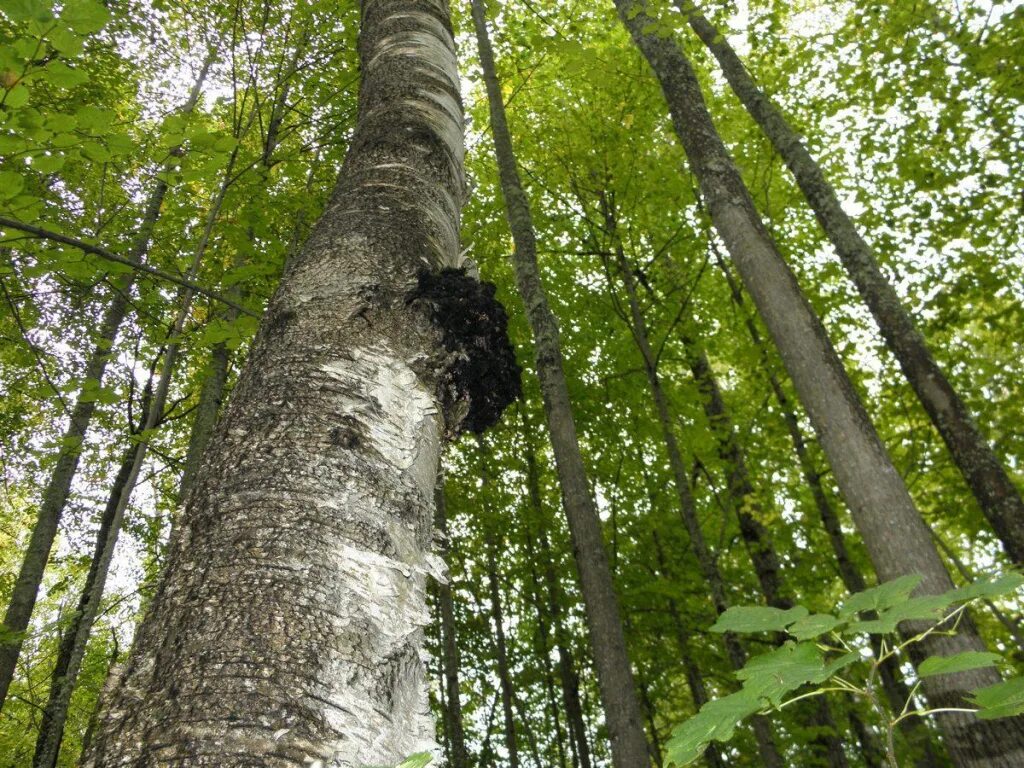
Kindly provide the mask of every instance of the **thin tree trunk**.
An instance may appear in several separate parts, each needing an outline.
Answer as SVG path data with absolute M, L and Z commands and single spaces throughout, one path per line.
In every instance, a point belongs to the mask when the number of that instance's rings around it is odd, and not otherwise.
M 37 516 L 4 618 L 3 631 L 8 640 L 0 644 L 0 710 L 2 708 L 12 681 L 26 630 L 38 595 L 44 572 L 77 469 L 83 443 L 96 407 L 96 399 L 91 390 L 100 386 L 122 323 L 127 314 L 131 291 L 137 275 L 134 270 L 113 281 L 113 293 L 100 323 L 95 345 L 87 360 L 81 386 L 52 472 L 43 493 Z M 162 174 L 158 174 L 144 208 L 143 215 L 127 256 L 129 262 L 139 264 L 144 260 L 169 186 Z M 185 115 L 193 111 L 212 61 L 212 55 L 205 62 L 181 111 Z M 177 158 L 181 149 L 175 148 L 170 154 Z
M 134 470 L 137 447 L 133 442 L 126 450 L 112 485 L 110 494 L 101 517 L 89 570 L 74 614 L 62 636 L 55 665 L 51 675 L 51 685 L 47 702 L 41 717 L 33 759 L 33 768 L 56 766 L 75 677 L 84 658 L 84 652 L 98 608 L 96 603 L 103 586 L 97 584 L 105 579 L 109 559 L 104 555 L 112 550 L 117 537 L 118 512 L 122 496 L 130 491 L 128 484 L 136 474 Z M 132 436 L 144 431 L 152 405 L 152 375 L 144 393 L 141 421 L 131 431 Z
M 536 519 L 548 608 L 558 654 L 558 665 L 562 694 L 573 757 L 573 765 L 582 768 L 591 768 L 592 763 L 586 726 L 583 717 L 579 677 L 562 620 L 562 593 L 559 588 L 553 551 L 547 531 L 545 511 L 540 492 L 539 476 L 534 445 L 531 436 L 531 430 L 524 411 L 521 410 L 526 464 L 528 497 Z
M 469 768 L 462 718 L 459 677 L 461 666 L 460 654 L 456 634 L 456 622 L 451 583 L 450 578 L 438 580 L 436 588 L 440 615 L 441 658 L 443 671 L 446 700 L 444 711 L 444 729 L 450 744 L 449 757 L 450 768 Z M 443 474 L 439 472 L 437 480 L 435 520 L 435 527 L 441 539 L 446 554 L 449 541 Z
M 178 500 L 182 500 L 193 485 L 203 454 L 213 435 L 225 394 L 232 353 L 225 342 L 217 342 L 210 351 L 210 358 L 202 376 L 202 384 L 193 417 L 190 434 L 178 490 Z M 285 114 L 293 75 L 304 47 L 300 44 L 296 47 L 289 69 L 282 79 L 281 87 L 271 109 L 261 155 L 261 181 L 267 183 Z M 224 314 L 224 322 L 231 323 L 238 319 L 240 313 L 233 307 L 228 307 Z M 228 293 L 236 302 L 243 297 L 240 285 L 235 284 Z M 255 233 L 250 225 L 248 236 L 250 244 L 255 245 Z
M 842 207 L 836 193 L 798 135 L 771 99 L 761 90 L 727 41 L 697 10 L 691 0 L 675 0 L 691 26 L 718 61 L 728 83 L 789 168 L 843 264 L 871 312 L 885 340 L 932 421 L 948 447 L 958 467 L 1013 562 L 1024 565 L 1024 499 L 979 429 L 966 405 L 935 360 L 925 340 L 889 280 L 884 275 L 872 250 Z
M 528 201 L 519 178 L 481 0 L 473 0 L 472 11 L 489 103 L 491 125 L 506 212 L 515 245 L 513 256 L 516 279 L 535 341 L 537 366 L 551 438 L 583 594 L 590 639 L 615 768 L 647 768 L 650 764 L 641 713 L 627 649 L 619 608 L 596 507 L 591 494 L 579 446 L 562 361 L 557 323 L 547 304 L 537 265 L 535 235 Z
M 364 0 L 359 41 L 363 78 L 357 124 L 337 188 L 313 233 L 279 285 L 175 529 L 160 586 L 138 634 L 128 666 L 102 720 L 87 765 L 105 768 L 127 764 L 232 768 L 293 765 L 392 765 L 434 744 L 421 658 L 426 576 L 441 570 L 430 551 L 437 462 L 446 413 L 438 397 L 446 359 L 439 331 L 409 295 L 422 268 L 459 267 L 458 223 L 463 194 L 463 132 L 456 53 L 444 0 Z
M 533 589 L 529 591 L 537 618 L 537 632 L 535 638 L 535 654 L 543 665 L 545 693 L 547 698 L 547 705 L 554 728 L 555 741 L 558 755 L 558 766 L 565 766 L 564 734 L 555 691 L 554 676 L 550 656 L 552 632 L 550 626 L 551 617 L 545 604 L 541 579 L 536 566 L 536 559 L 531 557 L 528 561 Z M 526 552 L 535 552 L 535 543 L 528 526 L 525 533 Z M 573 768 L 579 765 L 574 742 L 571 746 Z
M 690 649 L 690 636 L 675 600 L 671 598 L 668 600 L 669 614 L 672 619 L 677 647 L 684 666 L 684 671 L 694 704 L 694 710 L 698 711 L 710 700 L 701 670 L 692 657 Z M 712 741 L 705 750 L 704 759 L 711 768 L 724 768 L 725 764 L 717 744 Z M 654 547 L 659 572 L 667 576 L 668 572 L 664 551 L 657 531 L 652 531 Z
M 711 120 L 694 71 L 676 41 L 658 34 L 642 0 L 615 0 L 622 19 L 660 81 L 680 140 L 708 205 L 709 212 L 775 342 L 813 424 L 880 578 L 885 581 L 913 573 L 923 577 L 918 594 L 940 594 L 954 586 L 931 540 L 930 534 L 866 413 L 824 329 L 761 222 L 751 198 Z M 947 711 L 937 716 L 956 765 L 998 768 L 1024 763 L 1024 717 L 984 721 L 967 712 Z M 997 669 L 985 669 L 926 678 L 923 687 L 932 708 L 962 708 L 966 692 L 1000 681 Z M 964 620 L 955 635 L 928 635 L 917 650 L 926 655 L 946 655 L 969 650 L 982 651 L 985 647 L 970 620 Z M 923 625 L 907 622 L 906 631 L 920 630 Z

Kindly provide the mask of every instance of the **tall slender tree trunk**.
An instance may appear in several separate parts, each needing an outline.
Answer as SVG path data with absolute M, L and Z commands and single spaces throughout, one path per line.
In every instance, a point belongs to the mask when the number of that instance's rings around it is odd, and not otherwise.
M 547 614 L 550 618 L 558 656 L 558 669 L 574 767 L 591 768 L 592 762 L 580 695 L 580 681 L 562 618 L 562 596 L 555 567 L 555 560 L 547 530 L 546 513 L 542 500 L 535 449 L 525 411 L 521 411 L 526 465 L 528 498 L 536 520 L 547 602 Z
M 727 264 L 722 260 L 718 250 L 714 248 L 714 256 L 729 286 L 732 300 L 740 311 L 751 338 L 760 353 L 763 367 L 792 443 L 805 481 L 809 488 L 835 557 L 839 574 L 847 590 L 852 594 L 868 588 L 862 573 L 849 555 L 838 512 L 829 499 L 821 482 L 821 477 L 807 449 L 807 444 L 794 407 L 770 363 L 767 345 L 747 309 L 742 292 Z M 906 718 L 899 723 L 899 730 L 907 740 L 915 754 L 914 763 L 917 768 L 937 768 L 940 762 L 934 741 L 925 722 L 919 718 Z M 883 689 L 891 709 L 900 712 L 911 693 L 904 683 L 898 662 L 892 656 L 881 664 L 879 674 Z M 876 643 L 872 643 L 875 656 L 880 654 Z
M 97 581 L 105 578 L 109 561 L 105 556 L 116 540 L 116 529 L 120 501 L 135 473 L 136 444 L 132 443 L 125 451 L 100 520 L 89 570 L 72 619 L 61 637 L 57 659 L 51 675 L 51 685 L 48 700 L 41 717 L 33 759 L 33 768 L 54 766 L 58 756 L 74 679 L 84 658 L 84 650 L 81 646 L 87 642 L 96 613 Z M 152 377 L 147 384 L 143 399 L 141 420 L 131 431 L 132 436 L 144 431 L 152 405 Z M 90 625 L 86 632 L 82 631 L 84 623 Z
M 702 672 L 693 659 L 690 649 L 690 636 L 675 600 L 671 598 L 668 601 L 669 614 L 672 620 L 676 643 L 684 668 L 684 672 L 693 701 L 695 712 L 710 700 Z M 711 768 L 724 768 L 725 764 L 717 744 L 712 741 L 705 750 L 704 759 Z M 654 547 L 659 572 L 668 577 L 667 564 L 660 538 L 656 531 L 652 531 Z
M 923 576 L 918 594 L 940 594 L 953 586 L 925 524 L 870 421 L 824 329 L 761 222 L 751 198 L 711 120 L 693 69 L 676 40 L 658 35 L 642 0 L 615 0 L 620 16 L 661 83 L 678 135 L 700 185 L 712 219 L 773 338 L 820 440 L 880 578 L 885 581 L 913 573 Z M 937 716 L 956 765 L 1000 768 L 1024 763 L 1024 717 L 985 721 L 969 713 L 948 710 Z M 933 708 L 961 708 L 966 692 L 1001 680 L 995 668 L 925 678 L 923 688 Z M 920 645 L 922 654 L 943 655 L 985 648 L 971 621 L 963 621 L 954 636 L 929 635 Z
M 839 202 L 838 196 L 799 136 L 772 100 L 760 89 L 726 39 L 696 8 L 691 0 L 675 0 L 691 26 L 717 60 L 728 83 L 789 168 L 843 264 L 871 312 L 887 344 L 952 455 L 955 462 L 1011 559 L 1018 565 L 1024 564 L 1024 499 L 981 432 L 966 405 L 935 360 L 925 340 L 890 281 L 884 275 L 873 252 Z
M 506 212 L 515 245 L 513 256 L 516 279 L 535 341 L 537 368 L 560 482 L 586 609 L 587 622 L 615 768 L 647 768 L 650 764 L 639 702 L 628 655 L 619 608 L 596 507 L 591 494 L 579 446 L 562 361 L 557 322 L 547 304 L 537 265 L 535 235 L 528 200 L 520 182 L 481 0 L 473 0 L 472 11 L 490 110 L 490 119 Z
M 438 330 L 420 302 L 408 300 L 425 262 L 431 270 L 459 266 L 458 226 L 463 194 L 463 134 L 457 63 L 447 4 L 442 0 L 364 0 L 358 49 L 363 71 L 359 117 L 336 191 L 305 247 L 292 263 L 275 294 L 174 532 L 162 582 L 138 634 L 129 663 L 100 724 L 87 766 L 180 766 L 391 765 L 433 745 L 421 652 L 427 575 L 441 570 L 430 550 L 437 463 L 445 413 L 439 391 L 449 361 Z
M 83 378 L 55 464 L 43 493 L 37 516 L 4 618 L 3 629 L 9 640 L 0 644 L 0 710 L 3 706 L 13 677 L 26 630 L 38 595 L 44 572 L 77 469 L 83 443 L 96 407 L 92 390 L 101 383 L 122 323 L 127 313 L 136 275 L 133 271 L 113 281 L 112 295 L 99 325 L 95 345 L 87 360 Z M 127 255 L 129 261 L 140 264 L 145 258 L 169 185 L 159 173 L 145 205 L 141 221 Z M 212 55 L 205 62 L 182 109 L 183 114 L 191 113 L 197 103 L 212 60 Z M 175 148 L 170 154 L 177 156 L 181 152 Z
M 450 575 L 449 579 L 438 580 L 436 590 L 440 616 L 441 659 L 444 679 L 445 704 L 444 711 L 444 730 L 449 743 L 448 757 L 450 768 L 469 768 L 469 764 L 465 741 L 460 693 L 459 674 L 461 664 L 456 632 L 456 622 Z M 441 539 L 446 555 L 449 541 L 448 534 L 447 513 L 443 474 L 439 471 L 437 480 L 435 522 L 435 527 Z
M 193 418 L 178 490 L 178 499 L 182 500 L 193 485 L 203 454 L 213 435 L 222 404 L 225 397 L 232 354 L 225 342 L 217 342 L 211 350 L 210 357 L 202 376 L 202 383 Z M 269 116 L 260 159 L 261 182 L 266 185 L 278 144 L 286 111 L 293 77 L 305 45 L 298 44 L 288 69 L 280 79 L 281 84 Z M 235 307 L 228 307 L 224 313 L 224 322 L 231 323 L 238 319 L 240 313 Z M 243 298 L 240 284 L 234 284 L 229 292 L 230 297 L 236 301 Z M 255 245 L 255 232 L 251 226 L 247 234 L 250 244 Z

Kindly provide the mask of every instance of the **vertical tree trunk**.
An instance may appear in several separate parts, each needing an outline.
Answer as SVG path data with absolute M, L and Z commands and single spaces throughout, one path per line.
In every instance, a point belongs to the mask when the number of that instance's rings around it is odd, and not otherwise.
M 137 474 L 134 469 L 138 446 L 132 442 L 125 451 L 100 520 L 92 559 L 75 612 L 61 638 L 56 662 L 51 675 L 51 685 L 47 702 L 41 717 L 33 759 L 33 768 L 52 768 L 56 763 L 59 752 L 74 680 L 84 658 L 84 652 L 98 608 L 98 599 L 103 589 L 96 584 L 105 580 L 109 560 L 104 554 L 113 550 L 120 521 L 118 515 L 122 496 L 129 491 L 129 484 Z M 142 416 L 139 424 L 130 431 L 133 436 L 144 431 L 152 405 L 152 377 L 147 384 L 141 409 Z
M 614 768 L 646 768 L 650 765 L 639 703 L 628 655 L 619 608 L 596 507 L 587 482 L 586 472 L 580 451 L 564 373 L 557 323 L 547 304 L 537 266 L 535 236 L 529 204 L 519 178 L 492 51 L 488 37 L 482 1 L 474 0 L 472 10 L 488 97 L 490 117 L 505 208 L 515 246 L 513 256 L 516 279 L 535 341 L 537 366 L 551 438 L 583 594 L 602 703 L 611 743 Z
M 312 235 L 281 281 L 175 528 L 161 584 L 136 639 L 130 660 L 98 730 L 87 766 L 192 766 L 391 765 L 433 745 L 420 649 L 426 616 L 425 579 L 440 569 L 430 550 L 436 472 L 444 414 L 438 389 L 448 363 L 439 332 L 420 303 L 408 300 L 424 262 L 433 270 L 459 266 L 458 223 L 463 194 L 463 132 L 456 54 L 445 0 L 364 0 L 359 45 L 363 76 L 357 124 L 337 188 Z
M 559 588 L 553 552 L 547 530 L 544 505 L 542 501 L 535 450 L 525 412 L 521 410 L 522 418 L 524 450 L 527 469 L 527 483 L 528 497 L 537 522 L 537 532 L 543 566 L 543 573 L 547 599 L 547 612 L 551 622 L 558 655 L 558 668 L 574 766 L 578 764 L 580 768 L 591 768 L 592 763 L 580 696 L 580 682 L 562 619 L 562 593 Z
M 690 650 L 690 636 L 675 600 L 670 598 L 668 602 L 669 614 L 672 620 L 677 647 L 684 666 L 684 671 L 693 701 L 695 712 L 710 700 L 701 670 L 692 657 Z M 712 741 L 705 750 L 704 758 L 710 768 L 724 768 L 725 764 L 718 745 Z M 667 577 L 668 573 L 664 552 L 657 531 L 652 531 L 658 570 Z
M 123 484 L 111 498 L 112 508 L 106 513 L 97 538 L 95 553 L 80 600 L 80 612 L 62 640 L 61 651 L 67 650 L 66 658 L 59 655 L 33 759 L 33 768 L 53 768 L 56 764 L 68 709 L 95 619 L 98 614 L 109 570 L 125 513 L 148 451 L 151 439 L 142 436 L 131 449 L 131 464 Z M 156 428 L 163 415 L 180 351 L 180 339 L 190 316 L 194 294 L 190 288 L 184 288 L 178 293 L 176 317 L 168 331 L 165 355 L 154 395 L 146 410 L 140 435 L 148 435 Z M 237 147 L 229 159 L 221 185 L 212 202 L 186 278 L 194 281 L 207 249 L 228 188 L 231 183 L 237 152 Z
M 193 484 L 204 452 L 213 434 L 225 395 L 232 354 L 225 342 L 217 342 L 210 351 L 210 358 L 202 375 L 202 384 L 194 413 L 178 491 L 178 499 L 182 501 Z M 269 116 L 260 161 L 261 179 L 265 186 L 268 180 L 274 153 L 277 148 L 293 77 L 304 46 L 300 43 L 296 48 L 288 70 L 280 76 L 281 84 Z M 238 319 L 239 313 L 235 307 L 228 307 L 224 313 L 224 322 L 231 323 Z M 230 297 L 236 301 L 244 297 L 237 283 L 229 292 Z M 250 244 L 255 245 L 255 233 L 250 225 L 248 236 Z
M 871 312 L 889 349 L 893 352 L 910 383 L 1011 559 L 1018 565 L 1024 564 L 1024 501 L 994 451 L 983 436 L 964 402 L 935 360 L 925 340 L 889 280 L 884 275 L 873 252 L 839 202 L 838 196 L 798 135 L 775 104 L 759 88 L 727 40 L 698 11 L 691 0 L 675 0 L 692 28 L 718 61 L 728 83 L 789 168 L 843 264 Z
M 440 617 L 440 634 L 446 703 L 444 710 L 444 728 L 450 747 L 448 756 L 450 768 L 469 768 L 462 718 L 459 678 L 461 663 L 456 634 L 456 622 L 450 577 L 437 581 L 437 594 Z M 437 480 L 435 522 L 435 527 L 447 552 L 448 540 L 448 529 L 443 475 L 439 472 Z
M 14 638 L 0 644 L 0 710 L 3 706 L 12 680 L 26 630 L 37 598 L 43 575 L 78 465 L 83 443 L 97 404 L 90 391 L 101 383 L 122 323 L 127 313 L 135 275 L 134 271 L 117 278 L 113 283 L 113 292 L 98 329 L 95 345 L 87 360 L 81 386 L 52 472 L 43 493 L 38 513 L 4 619 L 4 634 Z M 126 256 L 132 263 L 141 263 L 145 258 L 168 188 L 167 182 L 158 174 L 145 205 L 139 228 Z M 212 61 L 211 56 L 205 62 L 182 109 L 183 114 L 191 112 L 199 98 L 203 84 Z M 174 149 L 170 154 L 178 156 L 181 149 Z
M 675 40 L 654 33 L 654 21 L 646 12 L 643 0 L 615 0 L 620 16 L 661 83 L 676 129 L 708 205 L 709 212 L 775 342 L 813 424 L 880 578 L 885 581 L 913 573 L 923 576 L 919 594 L 941 594 L 953 586 L 922 519 L 870 421 L 824 329 L 761 222 L 751 198 L 712 123 L 693 69 Z M 1024 717 L 985 721 L 965 712 L 946 711 L 938 716 L 951 755 L 958 766 L 1008 767 L 1024 762 Z M 1000 681 L 997 670 L 991 668 L 926 678 L 923 687 L 931 705 L 937 708 L 960 708 L 968 691 Z M 943 655 L 985 648 L 970 621 L 964 621 L 954 636 L 931 635 L 920 644 L 922 654 Z
M 837 562 L 837 568 L 846 589 L 853 594 L 867 588 L 866 580 L 848 552 L 838 513 L 826 494 L 820 476 L 807 449 L 807 444 L 793 405 L 770 364 L 767 346 L 752 317 L 747 313 L 743 295 L 730 270 L 715 248 L 715 258 L 729 285 L 732 300 L 743 315 L 744 321 L 753 342 L 760 352 L 764 370 L 790 436 L 804 479 L 808 486 Z M 906 718 L 899 723 L 899 730 L 908 741 L 915 755 L 914 763 L 917 768 L 937 768 L 940 762 L 933 739 L 925 722 L 920 718 Z M 898 662 L 890 656 L 880 667 L 880 680 L 890 707 L 894 712 L 900 712 L 911 693 L 904 683 Z M 876 643 L 872 643 L 875 656 L 880 654 Z

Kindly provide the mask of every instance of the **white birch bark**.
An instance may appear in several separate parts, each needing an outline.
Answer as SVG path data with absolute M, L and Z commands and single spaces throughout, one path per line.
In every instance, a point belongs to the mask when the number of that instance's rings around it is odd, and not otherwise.
M 422 655 L 426 577 L 439 571 L 440 561 L 431 554 L 434 480 L 444 420 L 437 392 L 447 357 L 426 312 L 406 299 L 420 269 L 457 265 L 458 215 L 462 200 L 462 118 L 454 44 L 445 0 L 364 0 L 360 41 L 363 78 L 358 125 L 335 194 L 306 245 L 284 275 L 174 531 L 165 574 L 123 676 L 104 713 L 87 766 L 388 766 L 433 745 Z

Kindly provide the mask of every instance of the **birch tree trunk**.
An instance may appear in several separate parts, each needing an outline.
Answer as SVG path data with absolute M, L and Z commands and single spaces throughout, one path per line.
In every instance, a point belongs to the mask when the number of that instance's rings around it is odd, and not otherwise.
M 839 202 L 838 196 L 799 136 L 769 97 L 760 89 L 726 39 L 688 0 L 675 0 L 690 25 L 717 60 L 728 83 L 789 168 L 848 273 L 871 312 L 886 343 L 892 351 L 992 527 L 1013 562 L 1024 565 L 1024 501 L 995 452 L 983 436 L 967 406 L 935 360 L 925 340 L 890 281 L 884 275 L 873 252 Z
M 650 761 L 637 692 L 630 664 L 620 612 L 596 506 L 589 487 L 579 445 L 564 372 L 557 322 L 547 304 L 537 265 L 535 236 L 529 204 L 519 177 L 481 0 L 472 0 L 472 12 L 489 103 L 490 118 L 507 218 L 515 246 L 513 256 L 516 278 L 536 347 L 536 361 L 551 439 L 583 595 L 602 704 L 609 733 L 614 768 L 648 768 Z
M 678 135 L 707 202 L 709 213 L 778 349 L 817 433 L 880 578 L 885 581 L 912 573 L 922 576 L 919 594 L 940 594 L 954 586 L 933 544 L 928 530 L 870 421 L 824 329 L 761 222 L 750 196 L 712 122 L 693 68 L 674 39 L 659 35 L 643 0 L 615 0 L 621 18 L 660 81 Z M 1024 717 L 984 721 L 969 713 L 946 708 L 962 708 L 965 693 L 1001 680 L 994 668 L 926 678 L 923 687 L 931 707 L 948 710 L 937 716 L 954 762 L 962 768 L 1007 768 L 1024 763 Z M 964 621 L 953 636 L 931 635 L 920 644 L 923 655 L 947 655 L 968 650 L 982 651 L 985 647 L 970 621 Z M 921 627 L 908 622 L 908 632 Z
M 311 237 L 283 276 L 175 528 L 162 581 L 93 743 L 90 766 L 338 766 L 391 765 L 433 745 L 421 650 L 426 613 L 425 580 L 439 565 L 430 551 L 437 462 L 444 421 L 439 390 L 451 355 L 441 346 L 441 334 L 420 302 L 408 300 L 422 268 L 458 267 L 458 223 L 463 194 L 463 130 L 455 47 L 445 0 L 364 0 L 359 41 L 363 78 L 357 124 L 337 187 Z
M 53 470 L 43 493 L 37 516 L 4 618 L 2 630 L 14 639 L 0 644 L 0 710 L 4 703 L 12 680 L 24 637 L 39 591 L 45 569 L 78 466 L 82 446 L 96 407 L 96 399 L 90 393 L 102 383 L 111 352 L 129 308 L 130 296 L 137 274 L 133 271 L 114 280 L 112 295 L 99 325 L 95 345 L 86 362 L 84 374 Z M 127 255 L 128 262 L 138 264 L 145 260 L 169 185 L 159 173 L 145 205 L 141 221 Z M 212 55 L 206 59 L 181 112 L 186 115 L 194 109 L 213 59 Z M 169 152 L 174 157 L 180 155 L 180 147 Z

